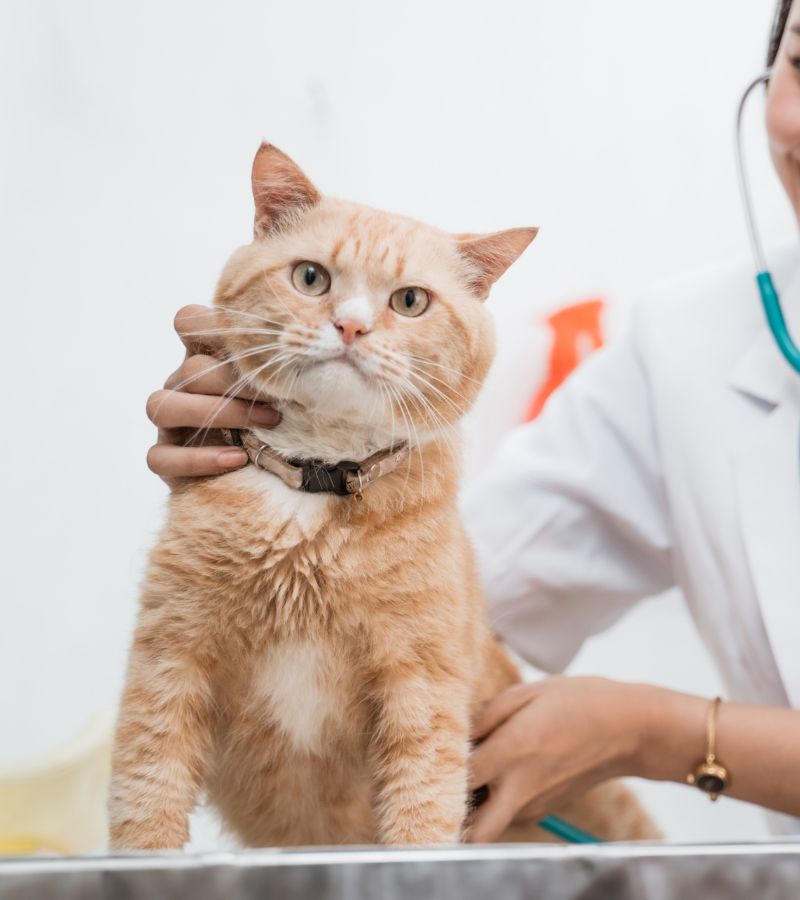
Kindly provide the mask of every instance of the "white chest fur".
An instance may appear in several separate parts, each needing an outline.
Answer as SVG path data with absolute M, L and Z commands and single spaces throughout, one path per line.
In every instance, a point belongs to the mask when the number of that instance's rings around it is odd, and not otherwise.
M 299 536 L 310 537 L 323 526 L 327 520 L 327 512 L 331 503 L 337 499 L 333 495 L 325 493 L 311 493 L 295 489 L 287 485 L 277 476 L 258 469 L 254 466 L 249 466 L 229 477 L 236 477 L 240 484 L 256 491 L 264 497 L 264 513 L 268 523 L 279 526 L 291 521 L 298 530 Z
M 254 688 L 256 702 L 266 703 L 269 717 L 291 742 L 298 753 L 319 753 L 322 749 L 322 738 L 325 727 L 339 720 L 341 713 L 341 702 L 338 665 L 332 654 L 323 645 L 300 641 L 279 644 L 267 651 L 267 658 L 257 673 Z

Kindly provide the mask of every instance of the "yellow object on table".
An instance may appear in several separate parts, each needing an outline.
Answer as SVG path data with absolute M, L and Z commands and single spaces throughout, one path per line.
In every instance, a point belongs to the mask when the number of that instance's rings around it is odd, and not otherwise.
M 107 823 L 106 804 L 108 787 L 113 723 L 109 716 L 95 717 L 75 738 L 38 759 L 22 764 L 0 767 L 0 855 L 58 854 L 71 855 L 103 850 L 107 843 Z

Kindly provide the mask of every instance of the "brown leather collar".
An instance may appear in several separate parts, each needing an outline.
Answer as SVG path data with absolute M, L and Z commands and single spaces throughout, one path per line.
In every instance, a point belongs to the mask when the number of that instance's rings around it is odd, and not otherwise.
M 223 435 L 228 443 L 243 448 L 254 465 L 279 477 L 290 487 L 309 492 L 328 492 L 343 496 L 352 494 L 359 495 L 370 484 L 382 476 L 395 470 L 407 456 L 409 451 L 406 443 L 380 451 L 359 462 L 341 461 L 333 465 L 327 465 L 318 460 L 299 459 L 287 461 L 249 430 L 223 429 Z

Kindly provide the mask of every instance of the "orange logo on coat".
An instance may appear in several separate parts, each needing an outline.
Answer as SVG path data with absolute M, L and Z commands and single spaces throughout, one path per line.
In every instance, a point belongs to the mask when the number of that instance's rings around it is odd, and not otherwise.
M 603 300 L 596 299 L 582 302 L 563 308 L 550 315 L 546 320 L 553 333 L 553 339 L 546 379 L 534 397 L 524 421 L 530 421 L 539 415 L 548 397 L 585 358 L 604 343 L 601 321 L 601 317 L 605 304 Z

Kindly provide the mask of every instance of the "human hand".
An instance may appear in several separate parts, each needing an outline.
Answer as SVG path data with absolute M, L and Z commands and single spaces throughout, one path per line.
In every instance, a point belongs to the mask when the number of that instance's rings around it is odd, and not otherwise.
M 147 415 L 159 429 L 157 443 L 148 450 L 147 463 L 150 469 L 170 484 L 173 479 L 221 474 L 245 465 L 249 459 L 242 449 L 224 445 L 217 429 L 274 426 L 279 420 L 279 414 L 265 403 L 256 401 L 253 390 L 237 391 L 235 397 L 227 397 L 237 382 L 233 366 L 220 359 L 222 343 L 216 333 L 220 326 L 215 311 L 207 307 L 192 305 L 181 308 L 175 318 L 175 328 L 186 349 L 185 361 L 167 379 L 163 388 L 150 395 L 147 402 Z
M 488 785 L 488 799 L 471 814 L 466 839 L 473 844 L 494 841 L 510 823 L 542 819 L 560 805 L 606 779 L 637 773 L 638 757 L 645 739 L 648 686 L 621 683 L 594 677 L 553 677 L 534 683 L 513 686 L 489 702 L 474 723 L 472 738 L 480 741 L 470 757 L 470 791 Z

